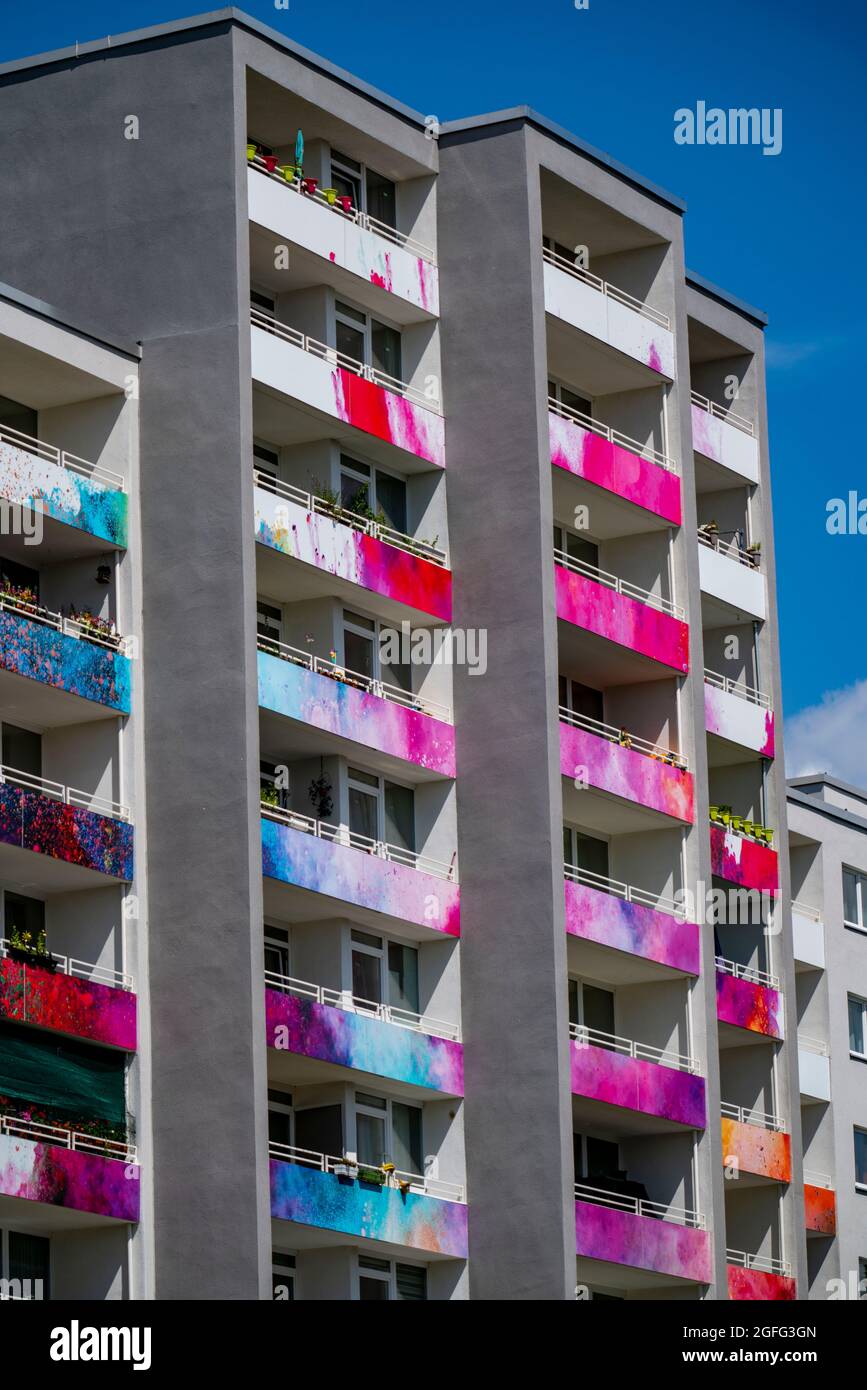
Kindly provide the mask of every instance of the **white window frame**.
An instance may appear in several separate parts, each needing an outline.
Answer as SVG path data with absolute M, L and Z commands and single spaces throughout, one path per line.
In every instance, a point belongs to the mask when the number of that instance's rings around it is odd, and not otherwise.
M 393 1104 L 400 1104 L 412 1109 L 418 1110 L 421 1118 L 422 1158 L 422 1170 L 425 1164 L 424 1145 L 424 1106 L 406 1098 L 379 1095 L 374 1091 L 362 1091 L 354 1088 L 352 1094 L 352 1111 L 355 1130 L 356 1158 L 358 1155 L 357 1128 L 357 1114 L 384 1120 L 384 1143 L 383 1154 L 393 1155 Z M 356 1098 L 360 1093 L 384 1102 L 384 1108 L 370 1107 Z M 379 1166 L 379 1163 L 363 1162 L 359 1159 L 361 1166 Z M 423 1172 L 416 1176 L 425 1176 Z
M 548 383 L 554 387 L 553 397 L 559 405 L 564 405 L 566 409 L 575 409 L 563 402 L 562 393 L 565 390 L 586 400 L 590 407 L 588 415 L 591 420 L 596 421 L 594 411 L 596 399 L 589 391 L 578 389 L 557 377 L 549 373 L 546 379 L 546 392 Z
M 357 770 L 377 779 L 377 787 L 356 780 L 351 776 L 352 768 L 347 763 L 347 792 L 351 789 L 365 793 L 375 799 L 377 804 L 376 833 L 374 838 L 381 843 L 385 843 L 384 833 L 385 829 L 384 787 L 387 780 L 389 784 L 409 790 L 413 793 L 413 814 L 415 818 L 415 788 L 412 783 L 390 776 L 386 777 L 378 772 L 353 764 Z M 347 815 L 349 810 L 347 797 Z
M 867 1148 L 867 1127 L 856 1124 L 853 1128 L 853 1164 L 855 1156 L 855 1136 L 860 1134 L 863 1138 L 865 1146 Z M 855 1187 L 857 1192 L 867 1194 L 867 1182 L 859 1182 L 856 1175 Z
M 843 892 L 843 921 L 845 928 L 867 934 L 867 873 L 845 864 L 842 867 L 842 875 L 851 874 L 856 880 L 856 897 L 860 920 L 856 922 L 849 921 L 845 915 L 845 892 Z
M 358 1254 L 354 1263 L 354 1281 L 353 1296 L 356 1301 L 360 1301 L 360 1282 L 362 1278 L 369 1278 L 388 1284 L 389 1288 L 388 1301 L 400 1301 L 397 1284 L 397 1264 L 414 1268 L 422 1269 L 425 1273 L 427 1285 L 428 1266 L 420 1261 L 404 1259 L 400 1260 L 382 1257 L 384 1263 L 388 1263 L 388 1270 L 378 1270 L 361 1267 L 361 1259 L 366 1257 Z M 365 1256 L 374 1259 L 381 1258 L 376 1256 Z
M 364 351 L 361 360 L 364 367 L 373 368 L 372 350 L 372 326 L 373 322 L 396 333 L 401 342 L 401 373 L 404 369 L 403 364 L 404 334 L 403 326 L 379 313 L 374 313 L 346 298 L 339 299 L 335 295 L 334 304 L 335 326 L 335 351 L 336 349 L 336 324 L 340 323 L 363 334 Z M 363 323 L 341 311 L 341 304 L 363 318 Z
M 257 608 L 256 619 L 258 629 L 260 618 L 260 608 L 267 608 L 275 613 L 279 613 L 279 620 L 263 613 L 263 625 L 274 623 L 277 630 L 275 636 L 270 634 L 263 639 L 282 643 L 285 617 L 283 605 L 266 598 L 261 595 L 257 595 L 256 604 Z
M 367 178 L 369 172 L 392 183 L 395 189 L 395 221 L 398 221 L 399 183 L 395 180 L 366 164 L 363 160 L 357 159 L 352 160 L 358 167 L 357 171 L 342 163 L 342 159 L 354 159 L 351 155 L 338 151 L 329 145 L 329 181 L 332 181 L 334 171 L 351 180 L 358 183 L 360 196 L 355 210 L 368 213 L 368 203 Z
M 365 460 L 355 459 L 341 451 L 338 458 L 338 468 L 341 485 L 344 472 L 348 474 L 362 486 L 367 487 L 368 497 L 368 504 L 371 510 L 375 512 L 377 508 L 377 483 L 380 476 L 388 477 L 407 486 L 407 479 L 397 472 L 381 467 L 377 464 L 369 463 Z M 355 471 L 352 466 L 362 464 L 370 469 L 369 476 Z M 407 516 L 407 525 L 409 525 L 409 516 Z
M 266 922 L 264 924 L 264 946 L 279 951 L 284 959 L 285 969 L 275 973 L 283 974 L 286 978 L 291 978 L 291 941 L 286 927 Z M 270 933 L 278 930 L 287 932 L 287 941 L 274 937 Z
M 616 990 L 607 984 L 602 984 L 570 972 L 568 976 L 569 984 L 575 984 L 579 987 L 577 991 L 578 1013 L 577 1026 L 585 1026 L 583 990 L 585 986 L 610 994 L 612 998 L 612 1004 L 616 1026 L 617 1013 Z
M 287 1098 L 285 1103 L 272 1099 L 271 1091 L 280 1091 L 281 1087 L 269 1086 L 267 1097 L 267 1111 L 289 1115 L 290 1120 L 289 1131 L 289 1147 L 295 1147 L 295 1110 L 293 1093 L 286 1092 Z
M 379 948 L 355 940 L 352 934 L 353 930 L 365 930 L 360 927 L 349 930 L 349 956 L 350 988 L 346 993 L 355 999 L 352 983 L 352 958 L 355 951 L 370 956 L 379 960 L 379 990 L 381 1007 L 386 1008 L 390 1007 L 389 990 L 389 948 L 392 944 L 413 950 L 418 954 L 418 943 L 406 941 L 385 934 L 369 932 L 365 934 L 376 935 L 381 943 Z M 367 1001 L 373 1004 L 377 1001 Z M 363 1014 L 367 1010 L 360 1010 Z

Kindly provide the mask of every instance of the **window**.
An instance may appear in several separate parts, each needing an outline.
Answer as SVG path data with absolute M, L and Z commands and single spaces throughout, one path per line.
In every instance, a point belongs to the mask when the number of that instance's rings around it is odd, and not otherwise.
M 418 970 L 418 949 L 395 942 L 387 942 L 382 938 L 353 928 L 351 935 L 352 957 L 352 993 L 355 998 L 375 1004 L 385 1004 L 419 1014 Z
M 365 1256 L 358 1256 L 358 1284 L 360 1301 L 389 1301 L 391 1297 L 391 1261 Z
M 360 1301 L 379 1300 L 427 1301 L 427 1267 L 406 1264 L 369 1256 L 358 1256 L 358 1296 Z
M 563 553 L 570 559 L 576 560 L 593 569 L 599 569 L 599 553 L 598 546 L 592 541 L 565 527 L 554 525 L 554 549 Z
M 559 702 L 560 706 L 576 714 L 600 723 L 604 722 L 604 704 L 602 692 L 594 688 L 587 686 L 576 680 L 561 675 L 558 679 L 559 683 Z
M 340 196 L 350 196 L 354 208 L 365 212 L 392 230 L 396 229 L 396 184 L 348 156 L 331 149 L 331 183 Z
M 287 780 L 286 773 L 278 770 L 282 765 L 272 763 L 266 760 L 260 760 L 260 795 L 262 802 L 278 807 L 283 810 L 291 810 L 291 790 L 289 786 L 284 784 Z
M 274 297 L 269 293 L 264 293 L 251 288 L 250 295 L 250 302 L 252 307 L 261 311 L 270 316 L 275 316 L 276 304 Z
M 407 530 L 406 484 L 404 480 L 341 453 L 341 504 L 345 509 L 363 514 L 368 510 L 375 516 L 382 512 L 387 526 L 405 535 Z
M 6 766 L 37 778 L 42 777 L 42 758 L 41 735 L 14 725 L 4 722 L 0 728 L 2 736 L 2 763 Z
M 352 833 L 415 852 L 414 816 L 414 797 L 413 790 L 351 766 L 348 770 L 349 808 L 349 826 Z
M 867 1130 L 855 1127 L 854 1134 L 855 1169 L 856 1188 L 860 1191 L 867 1192 Z
M 273 486 L 277 479 L 279 467 L 279 451 L 273 446 L 254 441 L 253 450 L 254 466 L 258 475 L 257 483 L 270 491 L 277 491 Z
M 282 928 L 269 926 L 266 922 L 264 932 L 264 968 L 267 973 L 285 978 L 290 977 L 289 938 L 288 931 Z
M 548 396 L 559 404 L 585 417 L 589 420 L 593 419 L 592 408 L 592 403 L 589 398 L 552 379 L 548 379 Z
M 336 301 L 336 347 L 339 352 L 392 378 L 400 381 L 402 365 L 400 331 L 342 301 Z
M 543 246 L 548 250 L 568 261 L 573 264 L 577 263 L 577 258 L 574 249 L 564 244 L 549 236 L 543 236 Z
M 40 575 L 38 569 L 27 566 L 4 556 L 0 556 L 0 579 L 4 587 L 8 585 L 14 589 L 26 592 L 20 597 L 27 602 L 39 603 Z
M 421 1175 L 423 1171 L 422 1112 L 420 1107 L 356 1091 L 355 1102 L 357 1158 L 360 1164 L 379 1167 L 385 1162 L 392 1162 L 399 1172 Z
M 343 612 L 343 632 L 344 660 L 347 670 L 395 686 L 408 693 L 412 693 L 412 675 L 409 663 L 397 662 L 386 663 L 381 661 L 380 651 L 381 641 L 381 625 L 379 621 L 345 608 Z
M 563 830 L 564 865 L 587 874 L 607 880 L 609 876 L 609 847 L 607 842 L 586 834 L 565 824 Z M 605 883 L 592 884 L 605 890 Z
M 867 1001 L 854 996 L 849 996 L 848 1001 L 849 1033 L 849 1041 L 850 1055 L 867 1061 L 867 1047 L 864 1042 L 867 1037 Z
M 257 635 L 260 641 L 266 641 L 274 650 L 282 638 L 282 626 L 283 616 L 281 608 L 268 603 L 262 600 L 257 600 Z
M 23 896 L 8 890 L 4 892 L 3 935 L 10 940 L 13 934 L 23 936 L 28 932 L 33 946 L 45 930 L 45 905 L 43 901 Z
M 569 978 L 569 1020 L 571 1024 L 582 1025 L 597 1032 L 612 1036 L 615 1032 L 615 1020 L 614 995 L 612 991 L 588 984 L 575 978 Z
M 295 1301 L 295 1277 L 296 1259 L 295 1255 L 272 1251 L 272 1296 L 275 1301 Z
M 867 931 L 867 876 L 851 869 L 843 868 L 843 913 L 845 926 L 858 930 Z
M 294 1139 L 292 1094 L 281 1090 L 268 1088 L 268 1099 L 269 1143 L 291 1147 Z
M 619 1164 L 619 1149 L 617 1143 L 589 1136 L 573 1133 L 573 1150 L 576 1181 L 583 1181 L 592 1183 L 592 1179 L 599 1178 L 605 1179 L 618 1177 L 621 1171 Z
M 2 1285 L 3 1296 L 25 1301 L 50 1300 L 50 1238 L 19 1232 L 0 1230 L 0 1280 L 9 1281 Z

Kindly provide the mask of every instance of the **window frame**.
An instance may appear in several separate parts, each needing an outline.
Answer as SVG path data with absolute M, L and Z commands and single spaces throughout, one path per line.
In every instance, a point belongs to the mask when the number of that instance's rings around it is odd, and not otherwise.
M 376 800 L 377 812 L 375 841 L 380 844 L 390 843 L 384 838 L 385 824 L 385 782 L 413 793 L 413 829 L 415 833 L 415 787 L 412 783 L 362 767 L 357 764 L 347 764 L 347 794 L 350 789 L 367 794 Z M 367 777 L 376 778 L 377 787 L 361 782 L 352 776 L 353 769 L 357 772 L 363 772 Z M 417 850 L 413 849 L 407 853 L 419 854 Z
M 357 1253 L 354 1263 L 354 1285 L 353 1290 L 354 1300 L 360 1301 L 360 1283 L 362 1278 L 372 1278 L 388 1284 L 389 1288 L 388 1301 L 410 1301 L 400 1299 L 397 1283 L 397 1266 L 423 1270 L 425 1278 L 425 1301 L 429 1301 L 427 1296 L 428 1266 L 420 1261 L 382 1257 L 382 1263 L 387 1264 L 388 1269 L 377 1269 L 370 1266 L 362 1267 L 362 1261 L 378 1258 Z
M 854 1051 L 850 1040 L 849 1055 L 851 1059 L 867 1062 L 867 1000 L 857 995 L 847 994 L 847 1019 L 852 1005 L 860 1006 L 861 1016 L 861 1039 L 864 1050 L 860 1052 Z
M 855 931 L 867 936 L 867 875 L 863 871 L 843 863 L 842 870 L 842 881 L 844 886 L 847 873 L 856 879 L 855 891 L 860 920 L 854 923 L 846 918 L 846 901 L 845 886 L 842 891 L 842 916 L 843 924 L 846 929 Z
M 272 1301 L 296 1301 L 297 1269 L 295 1262 L 297 1258 L 296 1252 L 272 1249 L 271 1256 L 272 1292 Z M 281 1278 L 291 1290 L 291 1297 L 278 1300 L 274 1298 L 273 1282 L 275 1278 Z M 294 1262 L 291 1266 L 284 1266 L 277 1263 L 276 1256 L 281 1256 Z
M 379 1095 L 374 1091 L 363 1091 L 353 1088 L 351 1104 L 355 1130 L 356 1156 L 361 1166 L 381 1166 L 364 1162 L 358 1159 L 357 1139 L 357 1115 L 360 1113 L 372 1118 L 385 1118 L 383 1154 L 392 1156 L 394 1148 L 393 1118 L 393 1105 L 398 1104 L 418 1112 L 420 1119 L 420 1129 L 422 1169 L 425 1161 L 424 1146 L 424 1105 L 413 1100 L 408 1100 L 401 1096 Z M 383 1108 L 377 1108 L 358 1100 L 358 1095 L 365 1095 L 374 1100 L 385 1102 Z M 412 1175 L 423 1179 L 424 1172 Z
M 362 359 L 352 359 L 360 362 L 363 366 L 393 380 L 403 380 L 403 355 L 404 339 L 403 326 L 378 313 L 374 314 L 365 308 L 345 298 L 339 299 L 335 296 L 334 303 L 335 329 L 335 351 L 340 351 L 336 345 L 336 325 L 339 323 L 362 334 L 364 349 Z M 392 377 L 380 367 L 376 367 L 373 362 L 373 336 L 374 326 L 381 327 L 397 334 L 400 346 L 400 362 L 401 377 Z
M 35 1280 L 36 1284 L 42 1285 L 39 1296 L 31 1296 L 20 1301 L 52 1301 L 51 1293 L 54 1279 L 54 1247 L 50 1233 L 46 1235 L 45 1231 L 19 1230 L 12 1231 L 4 1226 L 0 1230 L 0 1288 L 7 1288 L 13 1278 L 10 1265 L 10 1235 L 15 1234 L 48 1241 L 48 1280 Z M 44 1286 L 47 1282 L 47 1294 Z
M 856 1124 L 853 1128 L 853 1158 L 855 1161 L 855 1188 L 858 1193 L 867 1194 L 867 1178 L 864 1182 L 859 1181 L 857 1173 L 857 1166 L 858 1138 L 862 1139 L 864 1147 L 865 1163 L 865 1174 L 867 1174 L 867 1127 Z

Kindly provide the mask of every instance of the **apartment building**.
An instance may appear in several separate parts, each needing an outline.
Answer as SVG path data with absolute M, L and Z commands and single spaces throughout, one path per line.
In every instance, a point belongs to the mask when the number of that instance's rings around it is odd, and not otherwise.
M 126 1075 L 127 1135 L 137 1146 L 142 1210 L 107 1203 L 97 1240 L 129 1252 L 100 1290 L 81 1235 L 81 1289 L 94 1297 L 276 1299 L 787 1299 L 807 1297 L 807 1252 L 784 776 L 761 313 L 684 269 L 683 203 L 525 108 L 439 125 L 232 10 L 27 60 L 0 70 L 5 280 L 142 345 L 139 384 L 122 409 L 140 417 L 140 463 L 123 474 L 141 538 L 119 560 L 101 611 L 138 638 L 128 703 L 85 730 L 73 693 L 62 737 L 81 759 L 95 727 L 131 761 L 121 781 L 146 885 L 118 874 L 136 909 L 112 927 L 113 968 L 134 966 L 148 1048 Z M 74 420 L 43 415 L 28 382 L 2 379 L 25 455 L 82 447 Z M 63 895 L 50 883 L 30 885 L 49 918 L 47 951 L 87 955 L 83 887 Z M 3 1185 L 0 1227 L 63 1247 L 55 1200 L 15 1184 Z M 35 1048 L 50 1025 L 28 1013 L 20 1037 Z M 116 443 L 88 437 L 95 463 Z M 13 903 L 6 934 L 29 918 Z

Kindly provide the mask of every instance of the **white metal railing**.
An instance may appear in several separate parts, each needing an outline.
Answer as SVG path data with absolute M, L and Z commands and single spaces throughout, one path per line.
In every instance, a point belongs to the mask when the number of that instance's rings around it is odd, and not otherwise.
M 779 990 L 780 984 L 779 978 L 774 974 L 740 964 L 721 957 L 716 957 L 715 962 L 716 969 L 721 972 L 746 981 Z
M 750 550 L 742 546 L 734 533 L 729 536 L 723 536 L 718 531 L 708 530 L 700 526 L 697 531 L 698 542 L 726 558 L 730 558 L 747 568 L 755 570 L 760 569 L 760 552 L 756 550 Z
M 393 529 L 371 518 L 367 518 L 276 478 L 269 473 L 254 467 L 254 477 L 257 485 L 277 496 L 283 497 L 301 506 L 310 513 L 324 516 L 348 526 L 396 548 L 417 556 L 441 567 L 447 567 L 447 552 L 427 542 L 417 540 Z
M 49 627 L 65 635 L 88 642 L 125 655 L 129 646 L 128 640 L 112 629 L 107 633 L 92 627 L 84 620 L 66 617 L 41 605 L 33 603 L 14 594 L 0 590 L 0 611 L 8 611 Z
M 369 364 L 365 364 L 314 338 L 278 321 L 275 317 L 251 307 L 251 321 L 253 325 L 278 337 L 324 361 L 330 366 L 344 369 L 437 415 L 442 414 L 439 402 L 432 400 L 418 389 L 390 376 Z
M 359 998 L 348 991 L 335 990 L 266 970 L 265 975 L 266 985 L 281 992 L 351 1013 L 369 1017 L 417 1032 L 460 1043 L 460 1029 L 458 1025 L 449 1023 L 388 1004 Z
M 50 445 L 6 425 L 0 425 L 0 443 L 6 443 L 30 453 L 43 460 L 83 476 L 90 480 L 107 488 L 125 491 L 125 482 L 123 477 L 113 471 L 94 464 L 54 445 Z
M 448 706 L 354 671 L 338 662 L 323 659 L 273 639 L 258 635 L 257 646 L 260 651 L 324 676 L 447 723 L 451 723 L 451 712 Z
M 26 791 L 35 791 L 68 805 L 85 808 L 114 819 L 131 823 L 132 819 L 130 808 L 122 803 L 118 803 L 96 795 L 86 793 L 57 782 L 14 769 L 5 765 L 0 765 L 0 785 L 8 784 Z
M 674 900 L 661 895 L 654 894 L 625 883 L 564 863 L 564 877 L 572 881 L 619 897 L 628 902 L 634 902 L 666 913 L 682 921 L 686 918 L 685 907 Z
M 754 426 L 750 421 L 730 410 L 726 410 L 712 402 L 708 398 L 693 390 L 691 394 L 691 402 L 713 416 L 729 424 L 752 436 L 754 435 Z
M 400 1187 L 413 1193 L 460 1203 L 464 1202 L 464 1189 L 462 1185 L 404 1171 L 361 1162 L 354 1156 L 337 1157 L 288 1145 L 271 1142 L 269 1146 L 269 1155 L 276 1160 L 292 1163 L 345 1177 L 357 1178 L 360 1172 L 374 1172 L 382 1176 L 382 1185 L 394 1188 Z
M 670 330 L 670 320 L 669 316 L 653 308 L 646 303 L 621 290 L 582 267 L 566 259 L 548 248 L 543 247 L 543 259 L 605 295 L 632 309 L 661 326 Z
M 676 474 L 679 469 L 674 459 L 662 452 L 656 450 L 650 445 L 644 444 L 601 422 L 594 420 L 589 416 L 566 405 L 555 397 L 549 395 L 548 400 L 549 411 L 575 423 L 609 441 Z
M 559 706 L 559 721 L 603 737 L 609 741 L 647 756 L 683 771 L 688 771 L 688 761 L 681 755 L 663 746 L 650 742 L 632 734 L 627 730 L 608 725 L 591 717 L 582 715 L 570 710 L 564 706 Z
M 698 1211 L 652 1202 L 647 1200 L 609 1192 L 581 1182 L 576 1182 L 574 1188 L 576 1200 L 614 1209 L 629 1212 L 639 1216 L 646 1216 L 684 1226 L 702 1230 L 706 1228 L 706 1221 L 704 1215 Z
M 72 977 L 132 992 L 134 985 L 133 978 L 130 974 L 83 962 L 73 958 L 61 955 L 52 950 L 48 952 L 53 960 L 56 972 Z M 10 940 L 0 937 L 0 957 L 8 956 L 11 950 L 16 949 Z M 40 962 L 37 956 L 32 963 L 38 967 Z
M 127 1163 L 138 1164 L 136 1146 L 121 1142 L 84 1134 L 58 1126 L 33 1122 L 8 1114 L 0 1114 L 0 1133 L 16 1138 L 32 1139 L 36 1142 L 117 1159 Z
M 785 1132 L 785 1122 L 781 1117 L 755 1109 L 722 1102 L 720 1108 L 722 1115 L 743 1124 L 747 1124 L 776 1132 Z
M 821 911 L 792 898 L 791 907 L 793 912 L 806 917 L 819 923 L 823 920 Z
M 666 1049 L 661 1049 L 616 1036 L 580 1024 L 570 1023 L 569 1028 L 570 1039 L 582 1045 L 594 1046 L 639 1060 L 647 1061 L 698 1076 L 702 1075 L 700 1064 L 695 1058 Z
M 555 546 L 554 557 L 556 563 L 574 572 L 578 573 L 623 595 L 637 600 L 681 620 L 685 617 L 683 608 L 669 600 L 643 589 L 569 555 Z
M 726 1249 L 726 1260 L 728 1264 L 758 1271 L 779 1274 L 787 1277 L 791 1276 L 791 1265 L 786 1261 L 760 1255 L 747 1254 L 746 1252 L 730 1249 Z
M 830 1057 L 830 1050 L 829 1043 L 824 1040 L 816 1039 L 798 1032 L 797 1037 L 798 1046 L 808 1052 L 825 1057 Z
M 364 230 L 369 230 L 418 256 L 436 266 L 435 252 L 424 243 L 410 235 L 397 231 L 373 216 L 354 207 L 347 211 L 339 204 L 328 199 L 324 190 L 317 186 L 314 192 L 304 191 L 302 196 L 314 198 L 319 203 L 345 220 L 354 223 Z M 257 154 L 249 163 L 255 169 L 295 192 L 301 194 L 302 177 L 287 179 L 279 162 L 273 170 L 269 169 L 264 158 Z
M 826 1174 L 809 1169 L 805 1167 L 803 1171 L 804 1182 L 809 1185 L 818 1187 L 822 1187 L 833 1191 L 835 1187 L 834 1180 L 831 1175 Z
M 348 826 L 330 824 L 262 801 L 260 809 L 264 817 L 287 825 L 292 828 L 342 846 L 356 849 L 389 861 L 405 865 L 433 876 L 453 882 L 457 881 L 454 861 L 450 865 L 407 849 L 354 832 Z
M 771 709 L 770 697 L 744 683 L 722 675 L 705 668 L 704 673 L 705 682 L 727 693 L 731 694 L 767 709 Z

